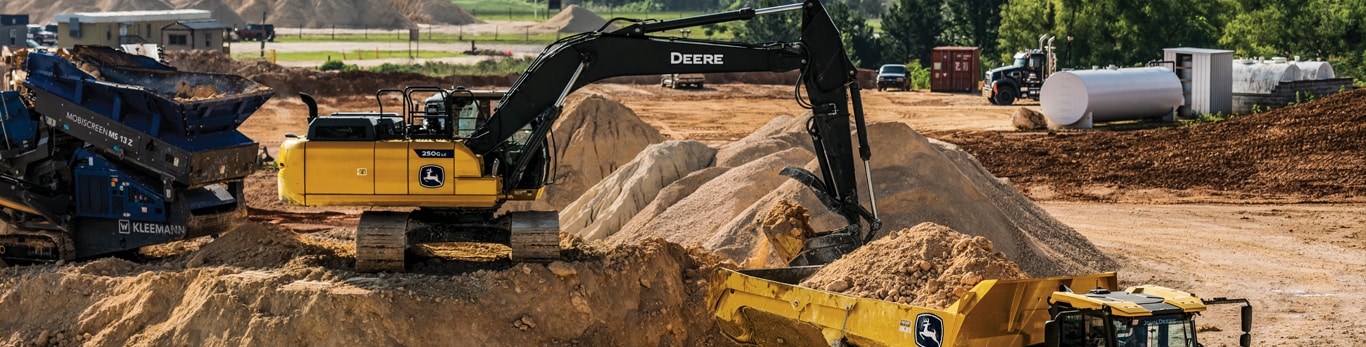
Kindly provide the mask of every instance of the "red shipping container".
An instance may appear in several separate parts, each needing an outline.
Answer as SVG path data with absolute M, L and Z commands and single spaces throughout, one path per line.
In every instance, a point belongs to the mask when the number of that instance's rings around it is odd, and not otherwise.
M 931 91 L 938 92 L 978 92 L 979 81 L 983 77 L 980 72 L 979 61 L 980 50 L 976 47 L 937 47 L 932 50 L 931 65 Z

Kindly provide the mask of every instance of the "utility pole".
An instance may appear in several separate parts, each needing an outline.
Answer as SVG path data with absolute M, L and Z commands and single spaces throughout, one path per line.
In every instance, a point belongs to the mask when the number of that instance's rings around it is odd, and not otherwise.
M 260 57 L 264 59 L 264 54 L 265 42 L 268 40 L 262 39 L 258 39 L 260 42 Z M 260 24 L 263 29 L 265 28 L 266 20 L 267 10 L 263 10 L 262 18 Z

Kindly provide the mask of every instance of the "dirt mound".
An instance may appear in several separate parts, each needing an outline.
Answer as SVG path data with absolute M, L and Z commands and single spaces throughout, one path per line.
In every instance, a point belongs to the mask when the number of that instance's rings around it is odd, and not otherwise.
M 173 66 L 186 71 L 205 72 L 240 75 L 272 88 L 282 97 L 290 97 L 299 92 L 309 93 L 316 97 L 347 97 L 359 95 L 373 95 L 376 90 L 383 88 L 398 88 L 404 86 L 463 86 L 475 88 L 506 88 L 516 80 L 517 75 L 495 76 L 459 76 L 433 77 L 412 73 L 392 72 L 380 73 L 365 71 L 326 72 L 305 68 L 284 67 L 261 60 L 234 60 L 220 52 L 210 51 L 166 51 L 166 58 Z
M 403 0 L 388 0 L 397 10 L 415 23 L 426 24 L 443 24 L 458 25 L 484 23 L 450 1 L 434 0 L 421 1 Z
M 608 21 L 590 10 L 581 7 L 577 5 L 568 5 L 556 15 L 535 26 L 535 29 L 542 30 L 556 31 L 563 33 L 578 33 L 594 31 L 603 27 Z M 617 28 L 614 26 L 610 26 L 604 31 L 611 31 Z
M 287 263 L 296 256 L 313 250 L 305 249 L 305 243 L 293 231 L 276 226 L 253 223 L 248 224 L 223 235 L 193 252 L 186 262 L 186 267 L 211 266 L 229 266 L 249 268 L 275 266 Z
M 488 263 L 453 273 L 362 274 L 349 271 L 347 249 L 333 249 L 311 236 L 287 235 L 288 231 L 259 226 L 220 237 L 196 252 L 141 264 L 110 258 L 75 264 L 20 266 L 0 269 L 0 304 L 19 314 L 0 315 L 0 345 L 81 345 L 94 346 L 161 345 L 229 346 L 246 345 L 387 345 L 440 346 L 455 341 L 477 345 L 586 345 L 590 346 L 729 345 L 716 331 L 705 305 L 706 277 L 720 261 L 702 252 L 657 240 L 619 247 L 602 256 L 544 264 Z M 200 266 L 185 266 L 202 254 L 205 263 Z M 295 254 L 284 263 L 274 254 Z
M 510 203 L 504 206 L 511 210 L 560 210 L 578 198 L 593 185 L 634 159 L 639 152 L 652 144 L 661 142 L 665 139 L 656 129 L 641 120 L 632 110 L 617 102 L 596 95 L 588 96 L 571 96 L 566 103 L 562 114 L 551 129 L 558 160 L 554 185 L 548 187 L 543 198 L 531 203 Z
M 993 251 L 993 243 L 982 236 L 973 237 L 933 223 L 923 223 L 913 228 L 896 231 L 881 239 L 876 240 L 828 265 L 801 283 L 803 286 L 905 304 L 941 309 L 946 308 L 983 279 L 1019 279 L 1027 277 L 1016 264 L 1007 259 L 1003 253 Z
M 265 21 L 279 27 L 295 28 L 299 27 L 316 28 L 328 27 L 402 29 L 416 27 L 415 23 L 461 25 L 481 22 L 450 2 L 442 0 L 249 0 L 245 1 L 213 0 L 16 0 L 5 2 L 0 8 L 2 13 L 29 13 L 34 23 L 51 22 L 56 14 L 79 12 L 140 11 L 153 10 L 192 9 L 209 10 L 213 18 L 227 25 L 241 27 L 248 23 L 259 23 L 263 11 L 267 16 Z
M 1051 136 L 1006 136 L 992 132 L 967 132 L 951 134 L 940 138 L 960 145 L 980 159 L 991 172 L 1010 179 L 1020 190 L 1047 189 L 1064 199 L 1087 200 L 1111 200 L 1116 190 L 1212 190 L 1234 197 L 1306 200 L 1311 201 L 1361 201 L 1366 195 L 1366 137 L 1366 90 L 1356 90 L 1327 97 L 1311 102 L 1219 122 L 1169 128 L 1127 131 L 1095 131 L 1062 133 Z
M 1075 231 L 1057 220 L 988 173 L 974 159 L 949 145 L 930 141 L 901 123 L 881 123 L 868 126 L 874 154 L 872 162 L 880 215 L 885 227 L 878 236 L 929 221 L 992 240 L 997 248 L 1033 276 L 1048 276 L 1113 270 L 1116 264 Z M 633 218 L 608 241 L 621 242 L 655 236 L 683 244 L 698 244 L 749 266 L 767 267 L 784 265 L 759 231 L 775 205 L 788 200 L 810 209 L 812 227 L 819 232 L 843 228 L 843 218 L 826 210 L 807 187 L 776 173 L 785 165 L 797 165 L 818 172 L 818 164 L 812 159 L 810 139 L 804 132 L 804 118 L 779 117 L 753 134 L 718 151 L 717 166 L 723 171 L 710 180 L 692 180 L 695 191 L 664 192 Z M 867 187 L 861 165 L 856 168 L 859 188 Z M 734 169 L 721 166 L 739 164 Z
M 699 142 L 689 140 L 685 141 L 667 141 L 649 146 L 643 150 L 631 161 L 601 180 L 582 195 L 592 198 L 575 200 L 561 211 L 561 229 L 565 232 L 579 235 L 590 240 L 604 239 L 617 231 L 638 212 L 653 200 L 668 185 L 697 170 L 705 168 L 711 164 L 716 151 Z

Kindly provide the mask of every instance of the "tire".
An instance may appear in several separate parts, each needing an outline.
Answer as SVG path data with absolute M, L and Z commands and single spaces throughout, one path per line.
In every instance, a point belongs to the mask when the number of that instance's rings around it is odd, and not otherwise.
M 1015 92 L 1009 90 L 1005 90 L 995 95 L 995 103 L 999 105 L 1008 106 L 1012 105 L 1015 98 Z
M 990 97 L 987 98 L 987 101 L 992 105 L 999 105 L 995 99 Z

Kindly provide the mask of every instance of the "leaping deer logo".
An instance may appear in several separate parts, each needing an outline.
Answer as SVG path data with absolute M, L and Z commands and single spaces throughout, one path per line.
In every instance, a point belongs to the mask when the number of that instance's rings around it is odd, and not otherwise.
M 438 188 L 444 185 L 444 168 L 438 165 L 424 165 L 419 170 L 419 183 L 422 187 L 429 188 Z
M 942 346 L 943 328 L 943 324 L 939 317 L 932 314 L 923 313 L 917 316 L 917 324 L 920 328 L 916 333 L 915 341 L 917 346 L 924 347 L 938 347 Z

